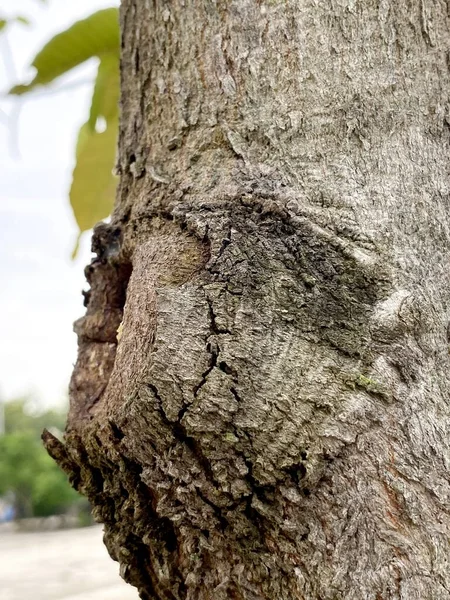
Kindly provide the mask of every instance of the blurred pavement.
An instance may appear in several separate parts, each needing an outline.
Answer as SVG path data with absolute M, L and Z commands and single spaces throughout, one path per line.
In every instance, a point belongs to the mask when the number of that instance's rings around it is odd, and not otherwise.
M 119 565 L 110 558 L 102 541 L 102 527 L 97 526 L 88 528 L 39 533 L 0 533 L 0 600 L 79 600 L 138 600 L 137 591 L 122 580 L 119 575 Z

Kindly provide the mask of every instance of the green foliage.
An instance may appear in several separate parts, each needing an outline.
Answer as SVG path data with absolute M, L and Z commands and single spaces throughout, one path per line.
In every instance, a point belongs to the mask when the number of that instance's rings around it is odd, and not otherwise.
M 64 430 L 65 422 L 65 415 L 63 411 L 50 410 L 43 412 L 36 412 L 32 410 L 30 401 L 26 398 L 21 398 L 6 403 L 4 408 L 5 430 L 6 434 L 19 432 L 24 433 L 30 433 L 34 435 L 36 439 L 40 439 L 40 436 L 44 428 L 51 429 Z
M 88 123 L 91 131 L 95 131 L 97 124 L 99 118 L 104 118 L 107 123 L 117 120 L 118 113 L 119 93 L 119 62 L 118 55 L 114 54 L 101 56 L 95 83 Z
M 50 40 L 35 57 L 31 66 L 37 70 L 31 82 L 14 86 L 9 93 L 15 95 L 21 95 L 50 84 L 79 65 L 93 58 L 97 58 L 99 62 L 88 121 L 80 128 L 76 151 L 76 160 L 70 192 L 70 201 L 80 233 L 90 229 L 100 220 L 104 219 L 111 213 L 114 202 L 117 181 L 113 173 L 118 125 L 119 75 L 119 51 L 120 47 L 117 8 L 110 8 L 99 11 L 76 23 Z M 74 251 L 75 256 L 78 246 L 78 241 Z
M 19 23 L 23 25 L 30 25 L 30 21 L 25 17 L 20 15 L 19 16 L 13 17 L 8 19 L 0 17 L 0 32 L 1 32 L 11 25 L 15 23 Z
M 53 37 L 36 56 L 31 64 L 37 71 L 31 83 L 18 85 L 11 89 L 9 93 L 18 95 L 28 92 L 40 85 L 46 85 L 93 57 L 98 57 L 110 53 L 117 54 L 119 47 L 118 16 L 116 7 L 99 11 L 82 20 L 75 23 L 69 28 Z
M 33 513 L 38 516 L 47 516 L 63 512 L 71 505 L 79 499 L 78 494 L 70 486 L 65 475 L 56 465 L 49 455 L 44 451 L 44 453 L 39 452 L 39 460 L 38 465 L 40 476 L 34 478 L 32 493 L 32 503 Z
M 27 400 L 18 400 L 5 404 L 5 435 L 0 437 L 0 496 L 8 492 L 13 492 L 15 497 L 18 516 L 24 517 L 33 516 L 46 516 L 63 512 L 72 504 L 78 500 L 79 496 L 69 485 L 66 477 L 59 469 L 43 448 L 40 437 L 43 427 L 60 429 L 63 425 L 64 417 L 62 412 L 52 411 L 36 414 L 30 413 Z
M 70 200 L 73 212 L 79 228 L 81 232 L 88 230 L 97 222 L 110 214 L 116 190 L 116 179 L 112 172 L 115 156 L 117 133 L 117 120 L 108 123 L 107 128 L 104 132 L 90 132 L 88 122 L 81 128 L 77 145 L 77 159 L 74 171 L 70 193 Z M 75 248 L 74 255 L 76 254 L 77 248 Z

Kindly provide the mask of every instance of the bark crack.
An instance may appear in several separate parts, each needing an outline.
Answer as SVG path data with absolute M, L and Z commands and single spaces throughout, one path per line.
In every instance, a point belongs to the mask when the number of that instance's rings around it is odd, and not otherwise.
M 165 424 L 169 427 L 177 441 L 189 449 L 198 462 L 207 478 L 216 490 L 219 491 L 210 463 L 203 453 L 200 444 L 196 439 L 189 435 L 185 427 L 180 421 L 182 417 L 189 407 L 189 405 L 185 406 L 179 413 L 179 419 L 176 423 L 169 420 L 162 407 L 162 400 L 155 385 L 146 383 L 147 387 L 151 390 L 158 403 L 158 411 Z
M 194 398 L 197 397 L 201 389 L 205 385 L 208 376 L 211 372 L 217 365 L 217 361 L 219 353 L 219 350 L 215 350 L 210 342 L 208 342 L 206 348 L 210 355 L 208 368 L 205 370 L 199 383 L 194 387 L 193 392 Z

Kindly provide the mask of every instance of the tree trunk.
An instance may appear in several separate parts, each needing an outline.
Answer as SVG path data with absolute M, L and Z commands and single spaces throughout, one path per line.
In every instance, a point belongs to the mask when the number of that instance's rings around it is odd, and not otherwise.
M 97 257 L 88 268 L 87 315 L 76 323 L 80 352 L 71 383 L 71 406 L 64 445 L 46 433 L 46 447 L 71 477 L 72 484 L 92 500 L 96 517 L 105 524 L 105 542 L 126 580 L 138 587 L 142 599 L 237 600 L 437 600 L 450 598 L 450 409 L 449 302 L 450 210 L 449 17 L 444 0 L 170 0 L 122 0 L 122 112 L 118 165 L 121 184 L 112 222 L 96 228 L 93 244 Z

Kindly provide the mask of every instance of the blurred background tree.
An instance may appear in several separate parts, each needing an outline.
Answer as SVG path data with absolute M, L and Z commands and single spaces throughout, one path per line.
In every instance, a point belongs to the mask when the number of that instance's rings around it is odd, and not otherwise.
M 55 465 L 43 448 L 40 437 L 44 427 L 49 428 L 60 435 L 64 427 L 65 413 L 64 407 L 59 410 L 36 411 L 31 400 L 24 398 L 7 402 L 4 406 L 4 433 L 0 438 L 0 496 L 7 494 L 14 496 L 15 513 L 18 518 L 35 516 L 39 517 L 65 513 L 72 507 L 83 502 L 79 495 L 68 485 L 67 478 Z

